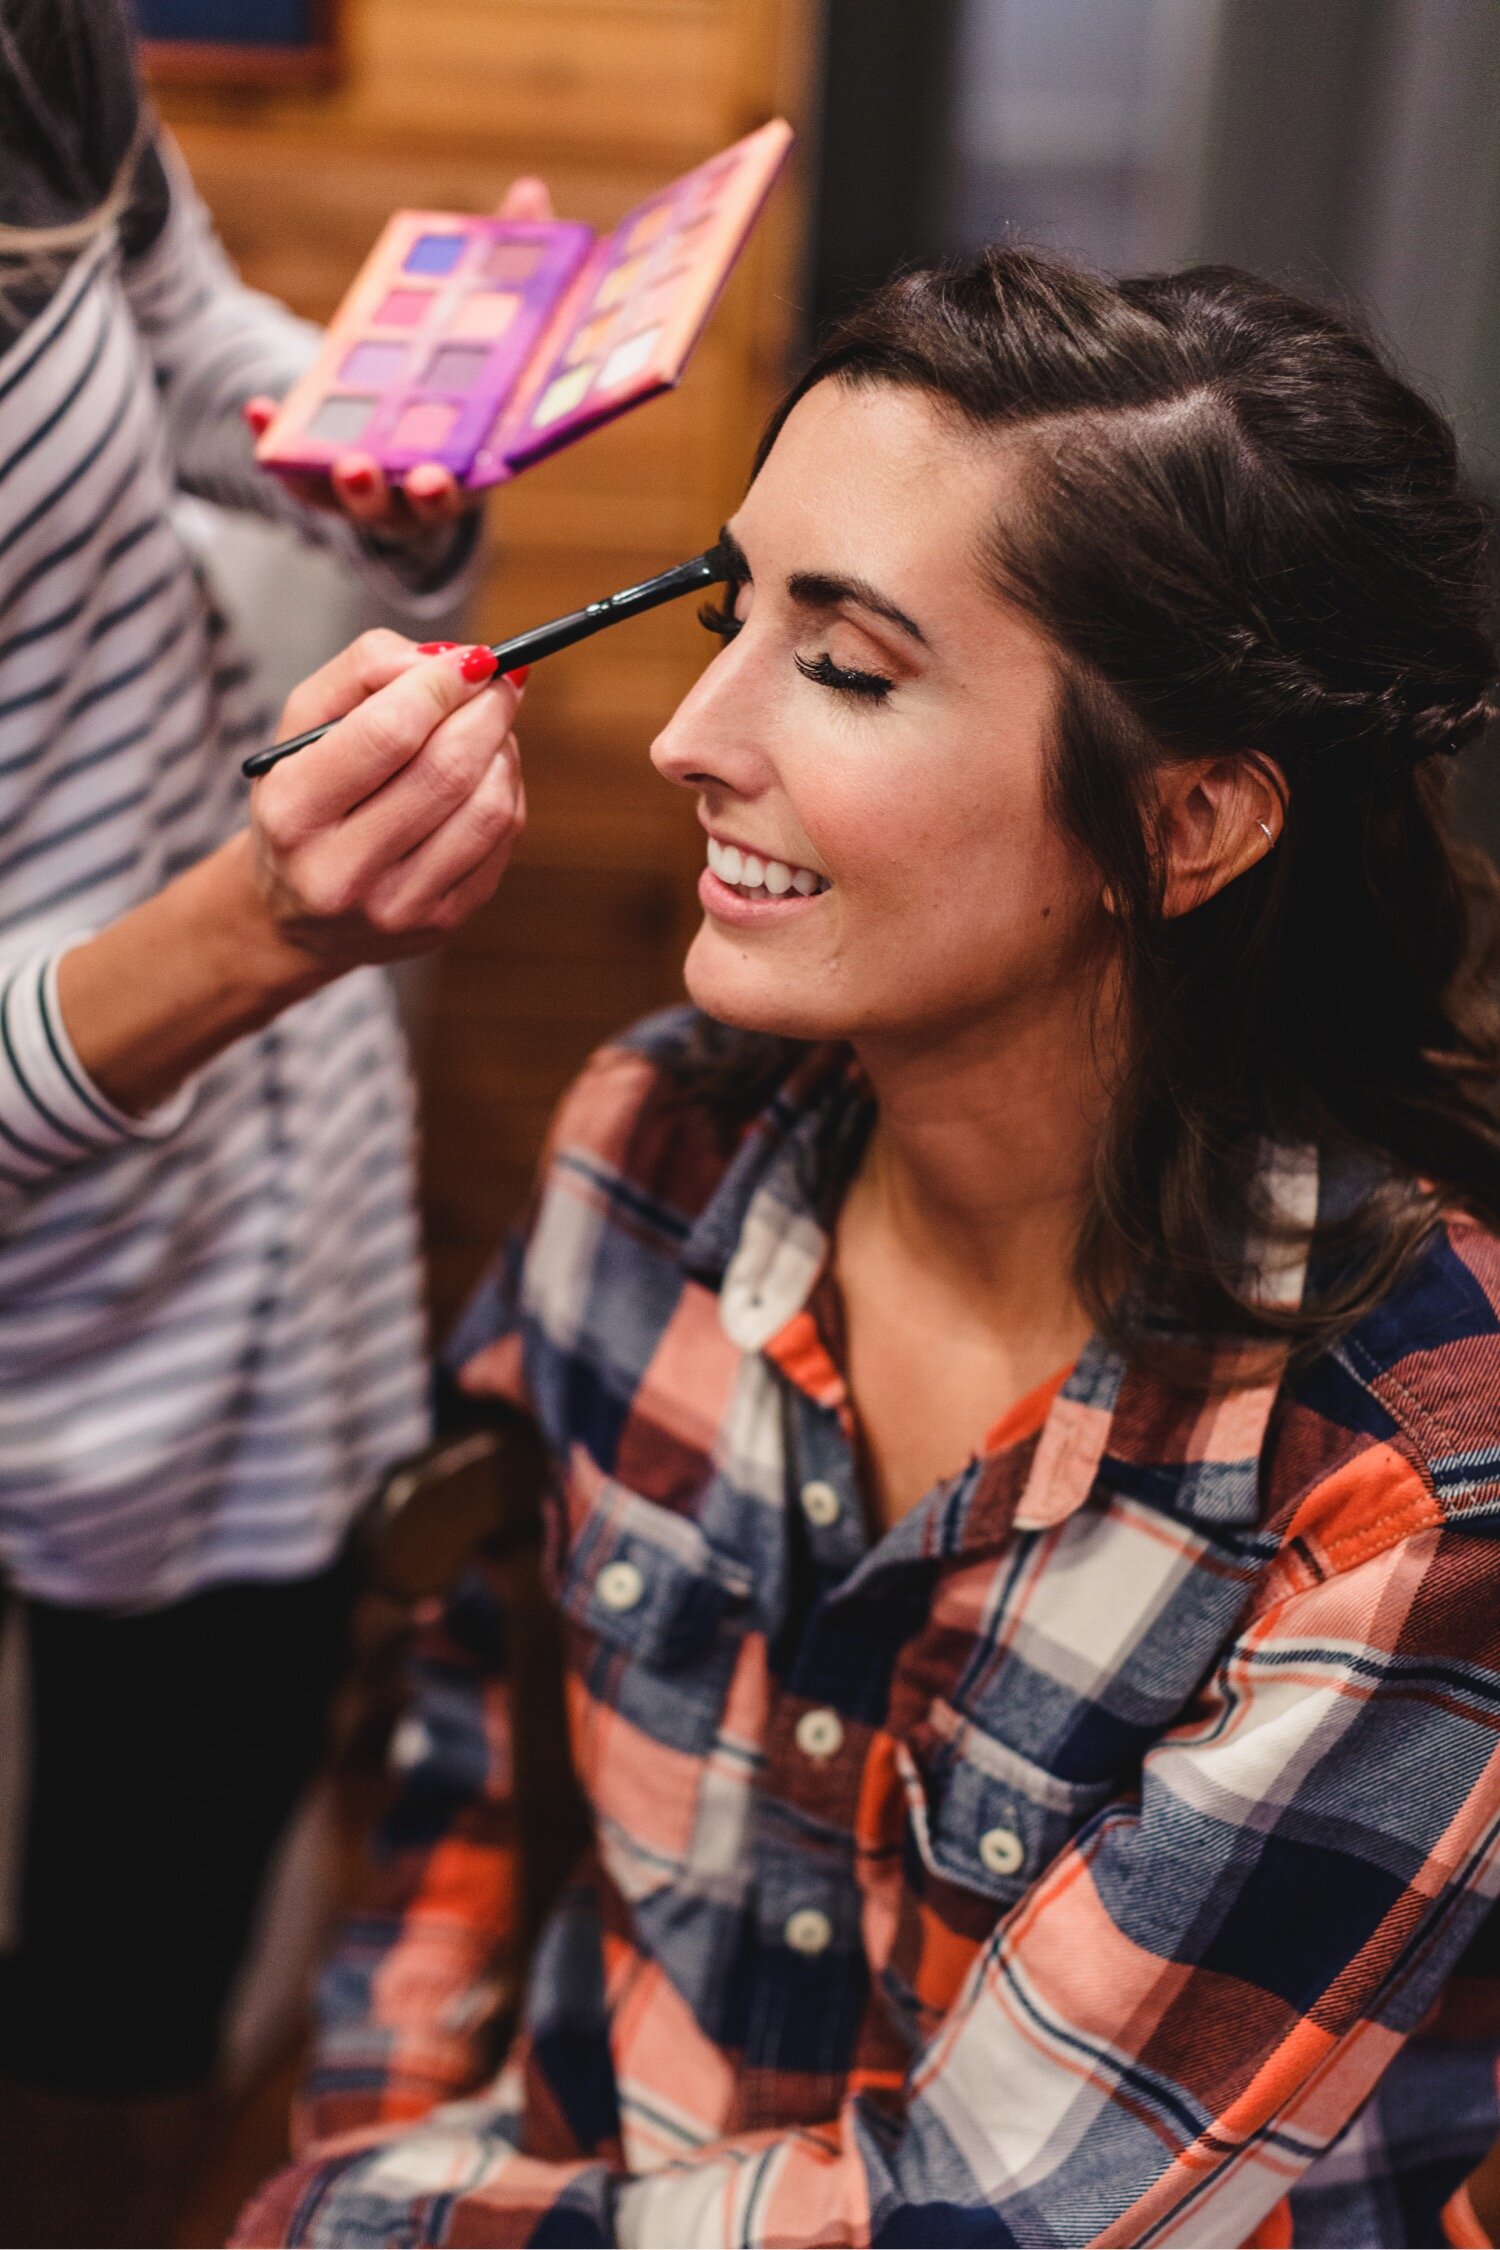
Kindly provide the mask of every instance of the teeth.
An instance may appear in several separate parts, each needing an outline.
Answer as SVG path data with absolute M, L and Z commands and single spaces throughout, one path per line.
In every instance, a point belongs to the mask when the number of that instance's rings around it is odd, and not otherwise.
M 707 841 L 707 863 L 721 881 L 732 887 L 777 898 L 792 892 L 804 897 L 815 895 L 828 887 L 825 880 L 811 870 L 773 859 L 763 859 L 758 855 L 709 837 Z

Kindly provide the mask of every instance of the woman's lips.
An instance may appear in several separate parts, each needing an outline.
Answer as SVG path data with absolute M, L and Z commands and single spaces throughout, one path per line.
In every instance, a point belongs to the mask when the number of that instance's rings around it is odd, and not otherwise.
M 775 898 L 763 890 L 752 897 L 726 883 L 707 865 L 700 876 L 698 895 L 705 912 L 715 921 L 738 928 L 763 927 L 784 923 L 818 909 L 828 892 L 805 895 L 793 891 Z

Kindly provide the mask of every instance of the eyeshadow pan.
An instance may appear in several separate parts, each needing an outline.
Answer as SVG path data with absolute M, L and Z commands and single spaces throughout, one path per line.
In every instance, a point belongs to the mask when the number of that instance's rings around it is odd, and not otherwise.
M 544 253 L 544 246 L 536 243 L 518 243 L 501 241 L 493 245 L 485 261 L 483 270 L 486 278 L 492 281 L 521 283 L 531 276 Z
M 504 334 L 519 311 L 522 299 L 507 291 L 483 291 L 474 293 L 465 298 L 447 324 L 447 333 L 456 338 L 478 338 L 493 341 Z
M 431 292 L 397 288 L 388 293 L 373 316 L 373 324 L 382 327 L 415 327 L 423 321 L 428 307 L 434 300 Z
M 467 238 L 460 233 L 427 233 L 418 237 L 409 250 L 403 264 L 403 270 L 412 274 L 444 276 L 453 272 L 462 258 Z
M 651 245 L 671 220 L 674 208 L 670 202 L 657 204 L 647 209 L 632 227 L 629 237 L 629 247 L 632 253 L 638 253 Z
M 594 374 L 594 366 L 591 362 L 572 369 L 551 381 L 530 415 L 533 428 L 545 428 L 572 411 L 586 394 Z
M 354 346 L 342 362 L 338 379 L 343 383 L 366 384 L 382 387 L 394 381 L 401 371 L 407 356 L 407 347 L 399 343 L 365 341 Z
M 568 348 L 566 356 L 568 365 L 575 365 L 585 358 L 594 358 L 602 351 L 608 339 L 618 326 L 617 316 L 611 312 L 591 319 L 576 332 Z
M 451 394 L 467 392 L 484 371 L 489 355 L 485 348 L 473 344 L 443 345 L 434 354 L 425 371 L 422 387 Z
M 324 400 L 307 427 L 306 436 L 321 443 L 342 444 L 353 442 L 360 436 L 370 420 L 377 402 L 374 398 L 333 396 Z
M 632 258 L 625 263 L 614 267 L 606 272 L 596 293 L 594 302 L 600 310 L 617 305 L 629 295 L 643 275 L 646 261 L 642 258 Z
M 423 401 L 407 406 L 389 440 L 392 449 L 435 449 L 446 440 L 458 415 L 458 407 L 439 401 Z
M 662 328 L 658 325 L 626 338 L 610 355 L 600 373 L 598 388 L 603 389 L 615 388 L 639 374 L 646 366 L 662 335 Z

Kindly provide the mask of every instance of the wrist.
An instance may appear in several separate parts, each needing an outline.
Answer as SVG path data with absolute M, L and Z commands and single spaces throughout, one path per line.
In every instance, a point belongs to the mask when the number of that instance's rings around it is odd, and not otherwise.
M 267 1021 L 281 1009 L 332 981 L 341 968 L 296 944 L 275 915 L 259 875 L 253 834 L 246 828 L 235 835 L 194 869 L 186 881 L 197 880 L 191 904 L 200 923 L 198 939 L 227 1003 L 259 1021 Z
M 81 1066 L 104 1096 L 125 1114 L 143 1117 L 172 1095 L 192 1074 L 241 1036 L 260 1029 L 284 1008 L 330 981 L 339 969 L 311 957 L 282 933 L 259 885 L 250 837 L 242 833 L 111 925 L 66 952 L 57 966 L 57 994 L 63 1021 Z

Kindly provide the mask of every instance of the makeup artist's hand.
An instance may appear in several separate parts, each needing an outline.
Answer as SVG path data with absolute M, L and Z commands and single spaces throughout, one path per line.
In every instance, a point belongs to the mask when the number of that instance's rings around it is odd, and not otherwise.
M 327 481 L 316 477 L 286 477 L 285 484 L 307 503 L 340 511 L 361 527 L 391 538 L 413 537 L 450 523 L 484 498 L 466 493 L 449 470 L 434 461 L 413 467 L 394 488 L 371 455 L 352 450 L 338 458 Z M 515 180 L 496 211 L 499 217 L 522 222 L 542 223 L 554 217 L 549 189 L 542 180 L 527 176 Z M 242 411 L 253 436 L 258 439 L 272 420 L 278 402 L 260 395 L 249 400 Z
M 295 690 L 283 711 L 279 733 L 290 735 L 339 718 L 323 740 L 258 780 L 251 797 L 251 838 L 260 893 L 280 938 L 335 973 L 362 962 L 390 960 L 422 951 L 448 934 L 494 891 L 525 820 L 524 794 L 512 726 L 522 686 L 496 674 L 489 649 L 424 643 L 421 649 L 390 631 L 369 631 Z

